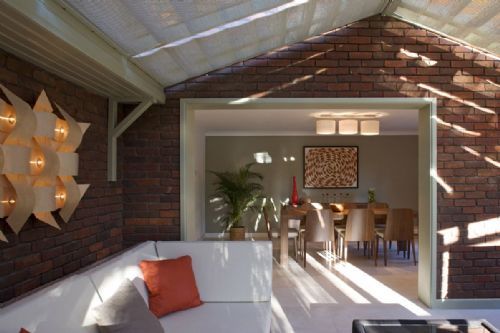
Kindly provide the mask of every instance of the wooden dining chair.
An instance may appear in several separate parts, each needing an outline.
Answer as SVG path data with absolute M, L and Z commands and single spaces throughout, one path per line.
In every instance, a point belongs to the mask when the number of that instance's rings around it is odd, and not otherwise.
M 386 222 L 385 231 L 377 230 L 376 234 L 377 234 L 376 248 L 378 249 L 379 240 L 382 239 L 383 243 L 384 257 L 384 265 L 387 266 L 387 241 L 401 241 L 407 244 L 411 244 L 411 248 L 413 253 L 414 264 L 416 265 L 413 218 L 414 214 L 412 209 L 403 208 L 399 209 L 389 209 Z M 377 266 L 378 251 L 375 252 L 375 263 Z
M 305 221 L 305 229 L 302 236 L 302 242 L 303 264 L 304 268 L 306 267 L 307 243 L 314 242 L 324 242 L 328 243 L 330 248 L 334 251 L 333 255 L 335 256 L 335 243 L 334 222 L 332 218 L 330 209 L 319 209 L 315 210 L 308 210 Z
M 388 209 L 389 207 L 390 206 L 386 203 L 380 202 L 373 202 L 375 203 L 370 203 L 368 204 L 368 208 L 373 209 Z M 386 218 L 385 216 L 375 216 L 375 225 L 378 226 L 382 226 L 385 224 Z
M 348 214 L 345 229 L 341 228 L 337 228 L 336 230 L 339 236 L 339 251 L 342 251 L 342 256 L 345 261 L 347 261 L 348 255 L 348 242 L 356 241 L 357 242 L 367 242 L 374 252 L 375 234 L 374 215 L 371 209 L 367 209 L 353 208 L 355 209 L 350 209 Z M 366 246 L 364 249 L 364 253 L 366 256 Z
M 294 248 L 295 258 L 298 259 L 298 240 L 301 220 L 291 219 L 288 222 L 288 238 L 294 240 Z M 264 218 L 266 226 L 268 237 L 269 240 L 276 239 L 280 239 L 280 231 L 272 228 L 268 213 L 265 207 L 263 207 L 262 211 Z

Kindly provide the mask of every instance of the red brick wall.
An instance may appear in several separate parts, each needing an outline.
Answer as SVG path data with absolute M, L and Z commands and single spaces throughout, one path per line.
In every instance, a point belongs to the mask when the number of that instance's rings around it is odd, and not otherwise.
M 26 224 L 18 236 L 14 235 L 4 221 L 0 221 L 0 228 L 8 237 L 9 243 L 0 242 L 0 303 L 22 294 L 34 288 L 63 276 L 122 249 L 122 191 L 121 182 L 108 183 L 106 179 L 107 123 L 107 100 L 91 93 L 41 69 L 0 50 L 0 82 L 24 100 L 33 105 L 43 88 L 51 101 L 59 104 L 78 121 L 92 123 L 78 150 L 80 158 L 80 173 L 76 181 L 83 184 L 88 183 L 91 185 L 69 223 L 60 222 L 61 231 L 32 219 Z
M 129 246 L 147 240 L 180 240 L 180 222 L 179 218 L 180 200 L 180 185 L 179 160 L 180 156 L 179 143 L 179 109 L 168 109 L 163 105 L 154 105 L 149 109 L 123 134 L 124 154 L 123 172 L 124 176 L 124 224 L 123 233 L 124 245 Z
M 179 164 L 179 98 L 231 97 L 236 98 L 251 97 L 437 97 L 439 118 L 450 125 L 438 125 L 438 173 L 455 191 L 449 195 L 438 185 L 438 230 L 453 227 L 459 227 L 460 236 L 457 242 L 445 247 L 439 237 L 438 259 L 445 250 L 451 251 L 447 298 L 500 297 L 500 246 L 475 247 L 488 239 L 499 239 L 500 233 L 468 241 L 467 236 L 468 223 L 496 217 L 500 214 L 499 168 L 483 159 L 488 157 L 495 161 L 500 160 L 500 133 L 498 127 L 499 96 L 499 61 L 430 32 L 394 19 L 377 16 L 352 25 L 204 75 L 166 89 L 167 105 L 165 109 L 156 109 L 136 124 L 126 135 L 126 176 L 125 239 L 176 238 L 178 224 Z M 131 194 L 131 185 L 136 190 L 145 183 L 154 193 Z M 474 156 L 461 147 L 466 146 L 476 150 L 482 156 Z M 162 227 L 173 233 L 157 234 Z M 133 143 L 145 135 L 149 138 L 137 143 Z M 153 181 L 148 175 L 152 173 L 158 174 Z M 472 132 L 462 132 L 460 127 Z

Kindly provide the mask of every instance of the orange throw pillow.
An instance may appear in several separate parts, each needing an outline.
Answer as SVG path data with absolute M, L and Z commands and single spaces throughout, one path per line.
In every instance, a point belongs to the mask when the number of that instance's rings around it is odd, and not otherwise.
M 158 317 L 161 317 L 169 313 L 187 309 L 198 306 L 202 304 L 192 268 L 192 260 L 190 256 L 183 256 L 176 259 L 172 259 L 153 261 L 141 261 L 140 266 L 144 276 L 144 280 L 148 290 L 150 311 Z

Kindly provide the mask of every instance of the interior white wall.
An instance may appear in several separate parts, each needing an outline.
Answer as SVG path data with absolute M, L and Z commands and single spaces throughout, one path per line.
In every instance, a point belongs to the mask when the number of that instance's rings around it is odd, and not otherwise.
M 272 164 L 255 164 L 252 169 L 262 175 L 263 195 L 272 199 L 278 209 L 273 216 L 273 222 L 278 222 L 280 213 L 279 208 L 280 203 L 289 199 L 292 191 L 292 177 L 296 177 L 299 198 L 309 198 L 314 202 L 368 202 L 367 193 L 369 188 L 375 188 L 377 202 L 387 202 L 391 208 L 409 208 L 418 210 L 418 139 L 417 135 L 393 136 L 370 136 L 316 135 L 309 136 L 207 136 L 205 150 L 205 166 L 207 170 L 222 171 L 234 170 L 248 163 L 255 163 L 253 153 L 265 151 L 272 156 Z M 303 150 L 305 146 L 358 146 L 359 165 L 358 170 L 358 188 L 319 189 L 308 189 L 303 187 Z M 207 172 L 205 184 L 205 233 L 221 233 L 224 229 L 217 221 L 220 213 L 218 204 L 210 202 L 215 190 L 214 182 L 216 178 Z M 248 212 L 242 221 L 248 232 L 267 233 L 261 215 L 256 212 Z M 293 155 L 294 161 L 283 161 L 284 157 L 290 158 Z

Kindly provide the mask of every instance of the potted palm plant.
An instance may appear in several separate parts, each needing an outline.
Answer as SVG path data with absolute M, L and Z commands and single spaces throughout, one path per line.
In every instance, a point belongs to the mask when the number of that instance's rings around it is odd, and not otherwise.
M 230 240 L 245 240 L 245 227 L 241 224 L 243 216 L 248 212 L 252 210 L 256 210 L 261 206 L 257 206 L 259 199 L 262 198 L 262 191 L 263 187 L 260 182 L 264 178 L 261 174 L 250 170 L 254 163 L 249 163 L 235 171 L 228 171 L 222 172 L 210 171 L 215 175 L 217 179 L 214 184 L 215 186 L 215 192 L 213 196 L 225 207 L 220 221 L 226 229 L 230 231 Z

